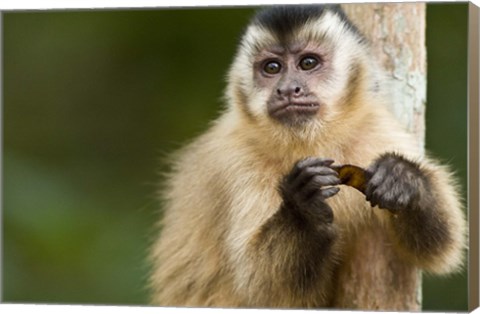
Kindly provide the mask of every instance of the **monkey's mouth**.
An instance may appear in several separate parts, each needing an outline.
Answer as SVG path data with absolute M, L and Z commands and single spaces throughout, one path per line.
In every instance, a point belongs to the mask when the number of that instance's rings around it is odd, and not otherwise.
M 319 103 L 315 102 L 290 102 L 288 103 L 284 103 L 276 106 L 272 106 L 270 113 L 271 116 L 278 119 L 284 119 L 289 117 L 298 116 L 310 116 L 315 115 L 318 111 L 320 107 Z

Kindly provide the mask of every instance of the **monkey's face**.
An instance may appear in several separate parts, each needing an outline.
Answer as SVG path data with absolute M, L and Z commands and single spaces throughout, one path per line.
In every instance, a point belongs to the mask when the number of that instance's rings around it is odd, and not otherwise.
M 276 45 L 268 46 L 255 56 L 253 67 L 255 84 L 259 89 L 267 91 L 268 97 L 265 103 L 266 112 L 269 117 L 283 124 L 294 126 L 302 125 L 325 115 L 326 104 L 321 92 L 323 86 L 327 85 L 330 73 L 327 49 L 321 46 L 310 42 L 295 42 L 286 46 Z
M 285 21 L 282 17 L 278 18 L 279 29 L 271 26 L 261 24 L 261 20 L 249 26 L 244 36 L 230 73 L 229 92 L 235 104 L 240 105 L 243 111 L 256 120 L 305 130 L 310 125 L 323 125 L 342 116 L 349 108 L 348 97 L 359 84 L 351 84 L 359 74 L 358 59 L 364 49 L 360 42 L 359 38 L 341 18 L 333 12 L 325 11 L 321 16 L 291 28 L 281 28 Z

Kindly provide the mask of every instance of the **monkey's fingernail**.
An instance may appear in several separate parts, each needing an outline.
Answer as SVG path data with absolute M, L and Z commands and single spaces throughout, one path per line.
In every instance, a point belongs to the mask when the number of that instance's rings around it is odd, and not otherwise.
M 324 161 L 323 159 L 323 164 L 326 164 L 324 165 L 329 166 L 333 164 L 334 162 L 334 160 L 330 159 L 325 159 Z

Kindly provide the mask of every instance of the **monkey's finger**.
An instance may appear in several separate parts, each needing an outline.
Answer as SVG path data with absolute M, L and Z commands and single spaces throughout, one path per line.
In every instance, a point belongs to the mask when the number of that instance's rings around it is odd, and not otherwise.
M 412 198 L 408 193 L 402 193 L 398 198 L 396 202 L 397 206 L 398 209 L 402 209 L 403 210 L 407 209 L 411 206 Z
M 402 186 L 397 186 L 391 190 L 395 191 L 391 197 L 392 201 L 389 209 L 393 209 L 397 211 L 402 210 L 406 210 L 411 208 L 412 204 L 417 198 L 418 194 L 418 190 L 416 190 L 413 186 L 409 185 L 404 185 Z
M 308 203 L 314 202 L 318 200 L 322 201 L 337 194 L 340 190 L 340 188 L 332 186 L 329 186 L 331 187 L 310 189 L 310 188 L 303 193 L 303 202 Z
M 374 190 L 371 196 L 371 202 L 372 206 L 378 206 L 384 209 L 394 210 L 398 210 L 400 208 L 398 200 L 402 193 L 395 185 L 395 180 L 391 179 L 387 179 L 384 183 Z
M 396 194 L 395 184 L 395 180 L 391 177 L 385 177 L 381 183 L 376 186 L 375 185 L 374 193 L 372 189 L 372 192 L 375 194 L 380 196 L 383 195 L 385 199 L 386 198 L 390 198 L 395 194 Z
M 308 157 L 306 158 L 301 160 L 296 163 L 293 170 L 292 169 L 291 175 L 294 177 L 298 175 L 305 168 L 315 166 L 325 166 L 327 167 L 334 163 L 333 159 L 325 158 Z
M 387 169 L 384 167 L 379 167 L 373 174 L 369 181 L 368 181 L 365 192 L 368 195 L 372 194 L 372 191 L 382 184 L 381 183 L 385 180 L 385 179 L 387 175 Z
M 327 186 L 331 186 L 338 185 L 342 182 L 341 181 L 336 175 L 315 175 L 308 181 L 307 186 L 306 188 L 310 188 L 317 189 Z
M 331 197 L 337 194 L 340 190 L 340 188 L 336 187 L 331 187 L 327 188 L 322 188 L 319 193 L 323 199 L 326 199 Z
M 327 167 L 306 167 L 291 183 L 293 188 L 298 189 L 302 188 L 311 182 L 313 177 L 320 177 L 312 183 L 318 182 L 319 186 L 332 185 L 336 185 L 340 183 L 340 181 L 338 177 L 338 173 L 332 169 Z M 323 181 L 326 183 L 322 183 L 322 177 L 324 177 Z M 332 183 L 329 182 L 332 181 Z
M 380 198 L 381 196 L 379 192 L 375 189 L 371 189 L 367 195 L 366 193 L 366 197 L 367 201 L 369 201 L 372 207 L 379 205 Z
M 334 160 L 329 158 L 321 158 L 313 157 L 309 157 L 307 158 L 302 160 L 297 163 L 298 166 L 302 168 L 314 166 L 329 166 L 334 163 Z
M 321 189 L 328 186 L 331 187 L 340 184 L 340 179 L 334 176 L 314 176 L 302 190 L 302 194 L 303 194 L 305 199 L 307 200 L 313 197 L 317 194 L 318 191 L 323 190 Z
M 383 195 L 382 196 L 382 201 L 380 205 L 382 208 L 387 209 L 395 210 L 399 209 L 399 206 L 397 202 L 398 195 L 399 194 L 392 190 L 387 192 Z

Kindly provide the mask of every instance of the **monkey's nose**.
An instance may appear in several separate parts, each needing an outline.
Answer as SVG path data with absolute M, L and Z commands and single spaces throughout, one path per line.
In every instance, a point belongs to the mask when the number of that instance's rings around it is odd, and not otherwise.
M 297 85 L 291 85 L 293 86 L 288 86 L 284 88 L 278 88 L 277 90 L 277 94 L 278 96 L 287 97 L 296 97 L 303 96 L 303 88 Z

